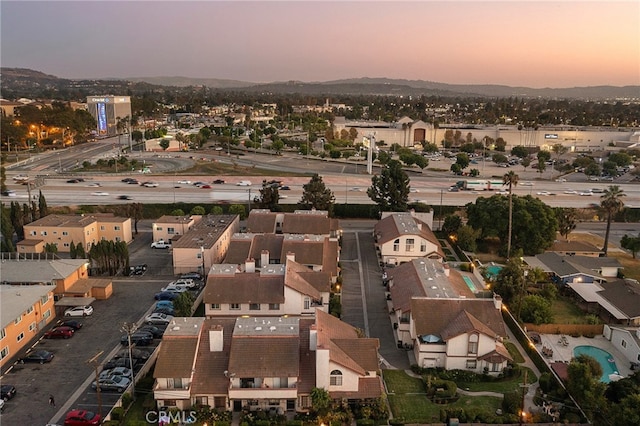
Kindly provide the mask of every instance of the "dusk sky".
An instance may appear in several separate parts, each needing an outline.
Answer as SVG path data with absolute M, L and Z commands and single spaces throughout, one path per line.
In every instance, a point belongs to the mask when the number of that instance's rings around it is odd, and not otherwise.
M 362 77 L 402 78 L 456 84 L 499 84 L 539 88 L 608 85 L 640 85 L 640 1 L 621 1 L 554 2 L 538 1 L 460 1 L 328 2 L 294 1 L 282 2 L 160 1 L 100 2 L 93 1 L 47 2 L 1 0 L 0 59 L 2 66 L 28 68 L 65 78 L 79 78 L 179 76 L 230 79 L 254 82 L 297 80 L 309 82 Z

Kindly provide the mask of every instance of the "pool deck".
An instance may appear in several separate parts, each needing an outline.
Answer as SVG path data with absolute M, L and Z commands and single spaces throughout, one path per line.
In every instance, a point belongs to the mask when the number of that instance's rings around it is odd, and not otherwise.
M 549 364 L 556 362 L 570 362 L 574 356 L 573 351 L 575 347 L 584 345 L 597 347 L 610 353 L 615 361 L 619 374 L 625 377 L 630 376 L 633 372 L 630 368 L 630 362 L 606 339 L 602 336 L 597 336 L 593 338 L 579 337 L 573 337 L 566 335 L 562 335 L 566 338 L 567 346 L 562 343 L 561 335 L 551 334 L 540 334 L 541 339 L 541 343 L 535 345 L 538 352 L 542 355 L 543 346 L 553 349 L 553 357 L 543 357 Z

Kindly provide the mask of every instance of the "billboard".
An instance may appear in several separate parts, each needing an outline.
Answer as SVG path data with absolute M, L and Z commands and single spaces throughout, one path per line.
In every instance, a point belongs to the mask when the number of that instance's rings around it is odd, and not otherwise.
M 106 135 L 108 130 L 107 121 L 106 110 L 106 106 L 104 102 L 100 102 L 96 104 L 97 108 L 98 133 L 101 135 Z

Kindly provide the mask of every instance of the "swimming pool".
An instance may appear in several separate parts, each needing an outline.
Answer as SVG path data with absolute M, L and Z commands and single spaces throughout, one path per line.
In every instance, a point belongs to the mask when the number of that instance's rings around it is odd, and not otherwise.
M 576 346 L 573 351 L 575 357 L 582 354 L 590 356 L 597 360 L 601 366 L 603 371 L 600 381 L 606 383 L 610 383 L 610 374 L 619 374 L 617 366 L 611 354 L 606 351 L 596 347 L 584 345 L 586 346 Z
M 479 291 L 476 287 L 474 282 L 472 281 L 470 277 L 466 276 L 463 276 L 463 278 L 465 282 L 471 291 L 475 293 L 475 292 Z
M 487 277 L 491 280 L 495 280 L 503 267 L 499 265 L 491 265 L 486 267 L 486 271 Z

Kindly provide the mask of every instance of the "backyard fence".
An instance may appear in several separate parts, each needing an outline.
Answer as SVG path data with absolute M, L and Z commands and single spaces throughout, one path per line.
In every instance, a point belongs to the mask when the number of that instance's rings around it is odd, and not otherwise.
M 545 324 L 537 325 L 528 323 L 524 325 L 526 330 L 529 332 L 537 332 L 541 334 L 562 334 L 572 336 L 580 336 L 591 337 L 603 334 L 604 325 L 600 324 Z

